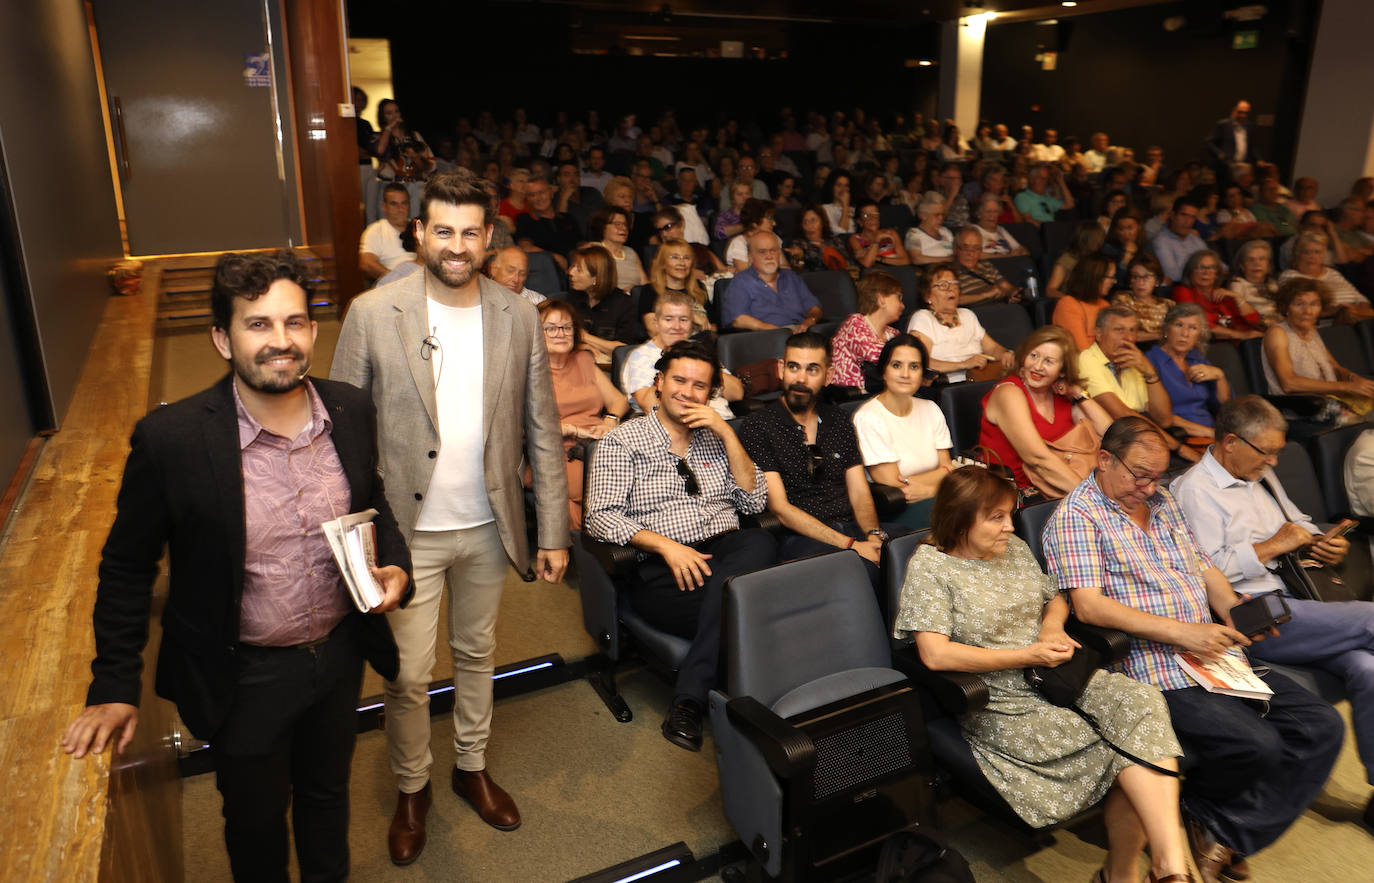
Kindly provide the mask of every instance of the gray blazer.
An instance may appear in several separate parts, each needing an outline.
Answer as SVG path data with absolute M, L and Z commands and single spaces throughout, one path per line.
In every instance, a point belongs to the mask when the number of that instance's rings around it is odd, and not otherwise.
M 541 328 L 535 307 L 501 285 L 481 276 L 483 352 L 484 483 L 506 553 L 518 571 L 526 572 L 531 561 L 525 527 L 522 448 L 528 452 L 532 468 L 540 548 L 569 547 L 568 496 L 560 422 Z M 437 405 L 431 363 L 420 355 L 423 342 L 428 333 L 425 281 L 429 272 L 422 270 L 358 296 L 350 304 L 336 348 L 330 377 L 369 391 L 378 411 L 379 471 L 385 479 L 386 496 L 407 542 L 412 538 L 424 495 L 428 489 L 439 447 Z

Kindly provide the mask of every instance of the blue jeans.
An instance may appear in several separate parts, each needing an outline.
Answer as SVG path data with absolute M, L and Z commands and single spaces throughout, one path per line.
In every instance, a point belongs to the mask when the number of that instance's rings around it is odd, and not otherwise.
M 1253 854 L 1276 840 L 1320 793 L 1335 762 L 1344 736 L 1344 722 L 1330 704 L 1280 674 L 1270 672 L 1260 675 L 1274 691 L 1265 711 L 1265 703 L 1210 693 L 1199 687 L 1163 691 L 1175 732 L 1190 758 L 1198 760 L 1183 782 L 1184 807 L 1222 843 L 1243 856 Z

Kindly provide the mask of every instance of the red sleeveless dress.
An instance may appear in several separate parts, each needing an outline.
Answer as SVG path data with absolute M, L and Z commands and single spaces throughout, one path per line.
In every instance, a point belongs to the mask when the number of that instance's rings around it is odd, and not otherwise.
M 1013 471 L 1018 487 L 1029 488 L 1031 484 L 1025 474 L 1021 459 L 1000 427 L 990 423 L 986 417 L 987 401 L 994 390 L 989 390 L 982 400 L 983 412 L 980 422 L 979 444 L 985 446 L 1009 468 Z M 1035 406 L 1019 375 L 1012 375 L 993 388 L 1009 382 L 1019 388 L 1025 396 L 1036 431 L 1044 440 L 1051 441 L 1057 439 L 1073 428 L 1072 403 L 1064 396 L 1054 395 L 1054 421 L 1046 421 Z

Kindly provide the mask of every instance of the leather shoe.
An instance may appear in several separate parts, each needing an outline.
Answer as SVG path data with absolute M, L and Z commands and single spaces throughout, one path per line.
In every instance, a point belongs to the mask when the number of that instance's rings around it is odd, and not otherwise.
M 1229 863 L 1221 872 L 1222 876 L 1226 879 L 1238 883 L 1243 883 L 1250 879 L 1250 869 L 1247 861 L 1245 857 L 1233 854 Z
M 512 831 L 520 827 L 521 819 L 515 803 L 508 793 L 493 781 L 485 770 L 465 771 L 454 768 L 452 775 L 452 788 L 457 795 L 467 801 L 486 823 L 501 831 Z
M 389 828 L 388 841 L 390 857 L 393 863 L 399 866 L 409 865 L 419 857 L 426 843 L 425 819 L 432 802 L 432 788 L 428 781 L 422 790 L 410 794 L 399 792 L 395 814 Z
M 695 752 L 700 751 L 702 744 L 702 708 L 696 700 L 683 696 L 675 699 L 661 727 L 662 733 L 667 740 L 681 748 Z
M 1204 826 L 1191 816 L 1185 815 L 1184 822 L 1190 848 L 1201 879 L 1202 883 L 1219 883 L 1222 873 L 1230 863 L 1232 858 L 1232 850 L 1218 841 Z

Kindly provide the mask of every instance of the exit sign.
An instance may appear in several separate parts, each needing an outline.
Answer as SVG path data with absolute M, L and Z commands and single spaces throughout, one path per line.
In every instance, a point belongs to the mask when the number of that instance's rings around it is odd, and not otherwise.
M 1252 49 L 1256 48 L 1258 44 L 1259 33 L 1256 29 L 1236 32 L 1233 37 L 1232 47 L 1236 50 L 1248 49 Z

